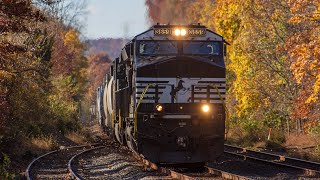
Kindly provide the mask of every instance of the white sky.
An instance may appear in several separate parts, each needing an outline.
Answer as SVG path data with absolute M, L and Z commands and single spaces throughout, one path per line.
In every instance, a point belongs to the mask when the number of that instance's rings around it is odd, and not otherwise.
M 87 11 L 88 11 L 86 24 L 86 28 L 85 33 L 88 38 L 113 37 L 114 38 L 118 37 L 122 37 L 122 38 L 126 36 L 130 38 L 148 29 L 149 25 L 147 24 L 146 15 L 146 8 L 144 4 L 144 0 L 87 0 Z M 125 29 L 127 26 L 127 32 Z

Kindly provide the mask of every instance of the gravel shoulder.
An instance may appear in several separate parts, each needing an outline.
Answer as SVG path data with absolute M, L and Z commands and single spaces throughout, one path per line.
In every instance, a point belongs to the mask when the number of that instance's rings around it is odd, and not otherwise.
M 145 169 L 142 163 L 133 157 L 131 152 L 126 148 L 116 145 L 112 146 L 108 146 L 99 150 L 84 154 L 80 156 L 75 165 L 75 169 L 78 169 L 77 173 L 85 179 L 111 179 L 109 180 L 118 179 L 154 179 L 173 179 L 169 176 L 150 169 Z
M 319 177 L 309 176 L 302 173 L 301 172 L 286 168 L 281 168 L 263 163 L 258 162 L 254 162 L 240 159 L 235 159 L 234 157 L 230 157 L 225 155 L 221 156 L 216 162 L 209 163 L 208 166 L 211 167 L 224 171 L 228 172 L 247 177 L 253 179 L 266 180 L 279 179 L 283 180 L 288 179 L 286 180 L 297 179 L 319 179 Z

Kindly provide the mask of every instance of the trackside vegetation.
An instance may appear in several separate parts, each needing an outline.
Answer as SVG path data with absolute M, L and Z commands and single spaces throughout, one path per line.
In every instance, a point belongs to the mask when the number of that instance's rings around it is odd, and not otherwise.
M 222 35 L 229 44 L 227 58 L 227 80 L 228 84 L 227 105 L 229 112 L 228 139 L 230 143 L 236 143 L 245 146 L 252 146 L 256 144 L 280 147 L 286 144 L 292 136 L 308 136 L 314 138 L 312 145 L 318 144 L 317 139 L 319 138 L 320 78 L 320 0 L 303 0 L 299 1 L 285 0 L 266 1 L 262 0 L 249 1 L 245 0 L 203 0 L 199 1 L 187 0 L 167 0 L 163 1 L 147 0 L 144 2 L 148 8 L 148 16 L 151 23 L 162 23 L 181 24 L 200 23 Z M 302 141 L 296 141 L 297 145 L 302 143 Z
M 84 55 L 87 48 L 81 35 L 81 23 L 78 18 L 82 13 L 84 7 L 81 0 L 76 2 L 66 0 L 60 1 L 32 0 L 2 0 L 0 4 L 0 179 L 8 179 L 19 178 L 18 171 L 24 171 L 25 165 L 40 152 L 58 147 L 58 138 L 73 132 L 82 130 L 80 122 L 82 109 L 90 109 L 84 105 L 92 103 L 86 103 L 90 77 L 87 73 L 91 70 L 90 59 Z

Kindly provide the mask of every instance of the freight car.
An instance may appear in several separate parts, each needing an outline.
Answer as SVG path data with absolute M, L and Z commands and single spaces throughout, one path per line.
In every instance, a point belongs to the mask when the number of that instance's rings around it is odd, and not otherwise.
M 149 160 L 155 163 L 180 164 L 196 164 L 215 160 L 223 151 L 225 123 L 225 110 L 224 105 L 226 90 L 225 66 L 224 59 L 226 52 L 226 46 L 223 37 L 199 24 L 193 25 L 162 25 L 158 24 L 153 26 L 148 30 L 136 36 L 124 46 L 119 57 L 114 60 L 111 67 L 97 93 L 97 113 L 100 124 L 103 128 L 112 133 L 121 144 L 126 145 Z

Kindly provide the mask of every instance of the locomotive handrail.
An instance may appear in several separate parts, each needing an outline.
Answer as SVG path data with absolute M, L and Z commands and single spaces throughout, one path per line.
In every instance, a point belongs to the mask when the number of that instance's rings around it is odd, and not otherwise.
M 229 111 L 224 100 L 223 99 L 223 98 L 218 88 L 215 84 L 210 84 L 211 87 L 215 88 L 222 103 L 226 111 L 226 114 L 227 118 L 225 119 L 228 119 L 229 115 Z M 227 134 L 229 130 L 229 124 L 228 122 L 227 128 L 227 132 L 225 134 L 225 139 L 227 139 Z
M 150 86 L 154 86 L 154 84 L 148 84 L 143 91 L 141 95 L 136 108 L 134 114 L 134 134 L 136 137 L 137 127 L 137 111 L 143 99 L 143 98 L 147 91 Z
M 211 86 L 216 89 L 216 90 L 221 101 L 223 105 L 227 112 L 228 114 L 229 112 L 226 105 L 220 92 L 217 86 L 213 84 L 209 85 Z
M 131 87 L 129 86 L 127 86 L 123 88 L 116 91 L 114 92 L 117 93 L 118 93 Z

